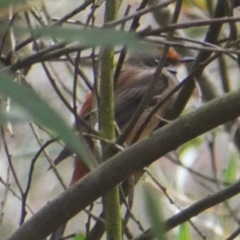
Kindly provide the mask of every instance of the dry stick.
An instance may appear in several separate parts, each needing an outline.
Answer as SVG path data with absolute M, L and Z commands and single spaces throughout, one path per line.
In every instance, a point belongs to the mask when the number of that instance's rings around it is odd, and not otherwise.
M 80 62 L 80 55 L 81 51 L 77 51 L 77 54 L 74 65 L 74 80 L 77 79 L 77 74 L 79 74 L 82 78 L 85 83 L 89 89 L 89 90 L 93 91 L 93 87 L 90 80 L 88 78 L 82 70 L 78 67 Z M 85 30 L 88 26 L 92 18 L 94 18 L 94 14 L 97 7 L 93 3 L 92 9 L 90 13 L 87 18 L 86 23 L 84 24 L 84 28 Z M 78 118 L 77 111 L 76 113 L 77 108 L 75 108 L 75 121 L 77 125 L 78 125 L 79 121 L 78 122 Z M 73 61 L 71 61 L 71 58 L 68 53 L 66 56 L 69 61 L 73 64 Z M 80 129 L 79 126 L 77 126 L 78 130 Z M 75 80 L 75 82 L 75 86 L 77 83 Z M 76 90 L 76 86 L 75 87 L 75 92 Z
M 4 34 L 3 35 L 2 41 L 0 47 L 0 56 L 2 56 L 2 52 L 4 47 L 4 45 L 6 42 L 7 37 L 10 31 L 13 24 L 13 22 L 17 16 L 17 14 L 14 14 L 11 18 Z
M 175 0 L 171 0 L 166 2 L 154 5 L 155 6 L 148 7 L 148 8 L 137 12 L 131 15 L 126 16 L 125 14 L 123 18 L 113 21 L 112 21 L 103 25 L 105 27 L 114 27 L 118 25 L 122 24 L 134 18 L 139 17 L 146 14 L 151 12 L 154 10 L 166 7 L 171 4 L 177 1 Z M 66 22 L 69 18 L 73 16 L 69 16 L 73 13 L 70 14 L 65 16 L 65 17 L 60 19 L 54 18 L 52 19 L 56 21 L 53 25 L 57 25 L 60 23 Z M 82 26 L 86 25 L 85 24 L 77 20 L 76 21 L 70 22 L 67 23 L 74 24 L 79 24 Z M 95 8 L 94 11 L 96 8 L 95 6 Z M 76 13 L 73 14 L 75 15 Z
M 131 5 L 129 3 L 126 8 L 124 13 L 124 17 L 128 16 L 131 9 Z M 125 22 L 123 22 L 120 27 L 120 31 L 121 29 L 123 31 L 125 27 Z
M 4 147 L 6 155 L 8 160 L 9 166 L 14 178 L 15 182 L 18 187 L 19 190 L 21 194 L 22 202 L 24 198 L 24 192 L 21 186 L 16 173 L 13 165 L 11 156 L 9 152 L 7 144 L 5 135 L 3 127 L 1 127 L 1 131 L 3 142 Z M 20 225 L 22 224 L 21 219 L 25 217 L 26 213 L 25 209 L 24 207 L 24 211 L 21 211 L 21 216 L 19 224 Z
M 127 52 L 125 47 L 123 47 L 120 53 L 116 67 L 114 73 L 113 77 L 114 81 L 114 89 L 115 89 L 119 75 L 122 68 L 123 63 L 126 56 L 126 54 Z M 127 6 L 124 14 L 124 18 L 126 15 L 127 17 L 130 11 L 131 7 L 131 6 L 129 3 L 128 6 Z M 123 31 L 125 26 L 125 22 L 121 24 L 120 30 Z M 143 0 L 142 3 L 144 2 L 148 2 L 148 0 L 146 1 Z
M 196 50 L 210 52 L 220 53 L 227 54 L 240 54 L 240 51 L 236 49 L 229 49 L 223 48 L 213 44 L 207 44 L 205 43 L 206 46 L 202 46 L 202 47 L 199 46 L 182 43 L 171 41 L 161 40 L 157 40 L 153 42 L 156 42 L 160 44 L 166 45 L 170 45 L 176 47 L 189 48 L 187 49 Z M 236 42 L 236 44 L 240 42 L 239 38 L 238 40 L 234 41 Z M 202 45 L 204 45 L 203 43 Z M 207 46 L 208 45 L 210 46 Z
M 1 204 L 0 213 L 0 229 L 2 229 L 3 225 L 4 213 L 4 209 L 6 205 L 7 201 L 7 197 L 10 190 L 10 182 L 9 184 L 10 176 L 10 168 L 8 165 L 6 177 L 6 181 L 4 182 L 1 178 L 0 176 L 0 182 L 2 182 L 5 187 L 5 188 L 2 198 L 1 202 L 0 206 Z M 20 198 L 19 198 L 20 200 L 22 199 Z
M 88 0 L 86 1 L 78 7 L 76 8 L 71 12 L 67 14 L 63 17 L 53 24 L 53 26 L 58 26 L 60 25 L 70 18 L 82 11 L 86 9 L 90 4 L 94 3 L 94 0 Z
M 88 15 L 86 22 L 84 25 L 84 28 L 87 28 L 91 20 L 95 19 L 94 14 L 96 10 L 98 7 L 95 3 L 94 5 L 93 3 L 91 11 Z
M 28 178 L 25 191 L 24 192 L 22 195 L 21 215 L 20 221 L 20 225 L 22 225 L 24 222 L 26 214 L 26 203 L 32 180 L 33 174 L 34 166 L 37 160 L 40 155 L 45 149 L 47 146 L 56 141 L 54 139 L 46 142 L 38 151 L 34 157 L 31 161 L 30 167 L 28 175 Z
M 173 122 L 160 129 L 150 136 L 129 147 L 127 150 L 116 155 L 91 172 L 54 200 L 46 205 L 37 213 L 20 227 L 15 232 L 8 240 L 28 240 L 32 239 L 37 240 L 41 240 L 57 228 L 62 224 L 67 221 L 117 184 L 126 179 L 136 171 L 143 168 L 162 156 L 178 147 L 184 143 L 224 123 L 236 118 L 240 115 L 240 91 L 236 91 L 225 95 L 206 104 L 202 107 L 181 117 Z M 166 225 L 168 229 L 172 228 L 185 221 L 207 208 L 219 203 L 235 195 L 240 192 L 240 182 L 232 186 L 227 188 L 219 193 L 201 201 L 192 207 L 188 211 L 184 210 L 182 214 L 178 214 L 173 219 L 169 219 Z
M 52 46 L 48 47 L 38 51 L 37 53 L 34 53 L 29 56 L 25 57 L 24 59 L 20 60 L 17 62 L 11 65 L 10 69 L 13 71 L 17 70 L 24 67 L 29 66 L 35 63 L 37 63 L 43 61 L 43 57 L 47 54 L 54 52 L 59 49 L 61 50 L 62 48 L 66 46 L 66 43 L 57 43 Z
M 78 119 L 79 119 L 77 111 L 77 85 L 78 71 L 77 71 L 80 59 L 80 55 L 81 53 L 79 50 L 76 54 L 76 56 L 74 66 L 74 71 L 73 82 L 72 97 L 73 107 L 75 122 L 76 128 L 79 132 L 80 131 L 80 127 Z
M 90 204 L 88 212 L 91 214 L 88 214 L 88 218 L 86 223 L 85 225 L 86 227 L 85 226 L 86 230 L 86 237 L 87 237 L 90 231 L 92 216 L 91 211 L 93 210 L 94 204 Z
M 170 1 L 163 3 L 157 4 L 153 6 L 146 8 L 148 9 L 139 10 L 135 13 L 131 15 L 127 16 L 125 16 L 122 18 L 118 20 L 112 21 L 108 23 L 104 24 L 104 27 L 114 27 L 120 24 L 122 24 L 134 18 L 137 18 L 141 16 L 151 12 L 158 9 L 166 7 L 174 2 L 176 2 L 176 0 L 170 0 Z
M 86 85 L 89 89 L 90 90 L 91 90 L 92 92 L 93 88 L 92 84 L 90 80 L 84 72 L 79 66 L 79 65 L 80 64 L 76 65 L 69 55 L 68 53 L 66 56 L 67 59 L 70 63 L 71 64 L 73 65 L 78 74 L 83 80 Z M 75 52 L 78 52 L 82 50 L 82 49 L 78 50 L 76 51 L 75 49 Z M 80 62 L 80 59 L 79 60 Z
M 160 33 L 171 31 L 180 29 L 184 29 L 188 28 L 193 27 L 207 26 L 213 24 L 220 24 L 227 23 L 238 22 L 240 21 L 240 17 L 223 17 L 219 18 L 216 18 L 208 20 L 202 20 L 190 21 L 186 23 L 168 24 L 170 25 L 165 26 L 155 29 L 151 30 L 146 33 L 147 36 L 151 35 L 155 36 L 156 35 L 162 34 Z
M 9 192 L 11 192 L 13 196 L 17 198 L 17 199 L 21 201 L 22 200 L 20 196 L 18 196 L 18 194 L 11 188 L 9 183 L 5 181 L 0 177 L 0 183 L 7 188 Z M 31 209 L 29 205 L 26 204 L 26 205 L 28 209 L 31 213 L 33 215 L 34 213 L 32 209 Z M 8 168 L 8 176 L 10 172 L 10 168 Z M 1 229 L 1 224 L 0 227 Z M 2 207 L 2 204 L 1 205 Z
M 5 133 L 3 127 L 1 127 L 1 132 L 3 143 L 4 148 L 6 156 L 7 156 L 8 163 L 12 174 L 13 174 L 13 177 L 21 195 L 23 195 L 23 190 L 21 186 L 15 170 L 12 162 L 12 157 L 9 151 L 6 139 Z
M 55 175 L 63 189 L 66 189 L 67 188 L 65 184 L 64 183 L 64 182 L 56 168 L 54 164 L 53 164 L 51 159 L 45 149 L 44 150 L 43 152 L 45 156 L 49 163 L 51 170 L 52 168 Z M 35 137 L 37 142 L 42 149 L 42 147 L 43 145 L 39 136 L 38 135 L 37 131 L 33 123 L 29 123 L 29 124 L 34 136 Z M 40 129 L 43 131 L 44 131 L 44 129 Z M 56 138 L 55 141 L 57 140 Z M 49 134 L 48 132 L 47 134 Z
M 118 78 L 120 74 L 121 69 L 127 53 L 127 51 L 125 47 L 123 47 L 123 49 L 121 51 L 116 68 L 114 74 L 114 82 L 115 86 L 116 86 Z M 135 31 L 138 27 L 140 18 L 142 17 L 140 16 L 142 15 L 134 17 L 134 18 L 130 27 L 129 31 Z M 137 10 L 137 11 L 141 11 L 141 9 L 143 9 L 147 6 L 148 0 L 142 0 L 142 1 Z

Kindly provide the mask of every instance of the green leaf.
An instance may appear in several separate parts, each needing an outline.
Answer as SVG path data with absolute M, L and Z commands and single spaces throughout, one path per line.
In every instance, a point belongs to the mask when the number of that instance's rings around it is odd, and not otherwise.
M 191 239 L 190 236 L 188 225 L 188 223 L 184 223 L 180 225 L 179 229 L 178 240 L 189 240 Z
M 0 7 L 5 7 L 11 5 L 17 5 L 22 4 L 26 1 L 24 0 L 0 0 Z
M 190 148 L 193 148 L 191 147 L 195 148 L 199 146 L 202 142 L 202 138 L 201 136 L 196 138 L 195 138 L 179 147 L 177 151 L 178 151 L 178 155 L 179 153 L 180 155 L 184 153 L 184 152 Z
M 86 236 L 82 233 L 81 233 L 77 235 L 73 240 L 84 240 Z
M 11 98 L 11 100 L 18 104 L 31 115 L 31 117 L 41 124 L 50 129 L 58 135 L 66 144 L 70 148 L 75 152 L 88 167 L 93 168 L 93 163 L 89 163 L 90 158 L 88 150 L 83 143 L 79 136 L 76 135 L 66 124 L 62 118 L 43 100 L 33 91 L 15 82 L 13 82 L 12 78 L 0 72 L 0 92 L 5 95 Z
M 238 157 L 238 153 L 236 151 L 232 151 L 230 157 L 229 161 L 227 161 L 227 165 L 226 170 L 224 174 L 224 179 L 225 181 L 230 183 L 235 181 L 237 176 L 237 169 Z
M 96 28 L 88 29 L 69 27 L 61 27 L 53 26 L 51 27 L 37 28 L 32 31 L 38 36 L 44 36 L 56 38 L 61 39 L 68 42 L 77 42 L 83 46 L 88 47 L 97 47 L 95 46 L 107 47 L 117 45 L 125 45 L 133 51 L 139 52 L 139 51 L 147 53 L 152 50 L 152 45 L 149 43 L 138 38 L 137 34 L 130 32 L 120 31 L 113 28 Z M 15 26 L 14 32 L 28 32 L 29 30 L 23 26 Z
M 147 217 L 149 220 L 152 227 L 152 232 L 155 238 L 153 239 L 162 240 L 166 240 L 165 232 L 164 230 L 163 221 L 162 212 L 159 206 L 162 204 L 160 203 L 159 205 L 159 201 L 156 200 L 156 196 L 154 191 L 148 186 L 144 186 L 145 205 L 146 207 L 147 213 Z

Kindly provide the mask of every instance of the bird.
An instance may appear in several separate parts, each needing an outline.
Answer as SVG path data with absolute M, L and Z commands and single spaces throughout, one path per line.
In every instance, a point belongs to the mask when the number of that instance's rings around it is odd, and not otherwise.
M 158 47 L 157 46 L 157 51 L 154 51 L 149 54 L 136 53 L 129 56 L 127 58 L 124 62 L 118 78 L 116 82 L 116 85 L 114 93 L 114 111 L 115 121 L 121 132 L 129 122 L 133 114 L 138 107 L 153 79 L 159 62 L 162 56 Z M 148 104 L 137 121 L 126 141 L 129 146 L 136 132 L 146 119 L 153 107 L 157 104 L 175 87 L 180 83 L 176 76 L 176 68 L 179 64 L 193 61 L 195 59 L 191 57 L 180 57 L 173 47 L 168 49 L 164 67 L 161 74 L 158 78 L 155 84 L 149 100 Z M 171 106 L 177 94 L 174 94 L 162 105 L 148 123 L 140 135 L 140 139 L 149 135 L 154 130 L 155 130 L 165 113 Z M 70 185 L 74 184 L 78 180 L 88 173 L 88 171 L 76 157 L 74 163 L 74 168 Z M 84 103 L 80 109 L 79 114 L 87 123 L 89 120 L 89 114 L 85 114 L 91 109 L 93 95 L 92 92 L 87 92 Z M 71 151 L 65 147 L 54 161 L 56 165 L 71 155 Z M 92 143 L 91 139 L 88 143 L 90 148 L 91 148 Z M 50 240 L 58 240 L 58 238 L 51 237 Z M 84 119 L 84 115 L 88 116 Z M 58 232 L 58 236 L 62 235 Z
M 129 121 L 136 110 L 142 99 L 150 84 L 162 55 L 154 52 L 148 55 L 142 54 L 138 54 L 130 55 L 126 60 L 123 65 L 116 84 L 114 102 L 115 121 L 121 130 L 123 129 Z M 166 96 L 168 92 L 178 85 L 179 82 L 176 76 L 176 68 L 179 64 L 193 61 L 195 59 L 191 57 L 180 57 L 174 48 L 170 48 L 167 54 L 164 68 L 161 75 L 156 83 L 146 111 L 144 111 L 132 132 L 135 132 L 145 119 L 153 107 Z M 173 95 L 159 110 L 149 123 L 141 135 L 140 139 L 146 136 L 157 127 L 161 117 L 163 117 L 166 111 L 171 105 L 174 99 L 175 95 Z M 89 121 L 83 116 L 91 106 L 93 97 L 92 92 L 87 92 L 84 102 L 78 113 L 84 120 Z M 64 148 L 54 161 L 55 166 L 63 160 L 71 155 L 71 151 Z M 126 140 L 130 143 L 131 136 Z M 89 114 L 87 114 L 87 118 L 89 118 Z M 162 51 L 161 47 L 159 51 Z
M 129 121 L 136 110 L 149 86 L 154 77 L 157 65 L 161 59 L 162 55 L 155 52 L 148 55 L 140 54 L 135 54 L 127 58 L 127 59 L 124 63 L 118 79 L 115 91 L 115 97 L 114 101 L 115 111 L 115 120 L 120 129 L 123 129 Z M 165 64 L 161 74 L 155 84 L 152 92 L 151 97 L 145 110 L 140 117 L 132 131 L 126 142 L 130 144 L 134 134 L 145 120 L 152 108 L 168 94 L 173 88 L 177 86 L 179 82 L 176 76 L 176 67 L 180 64 L 186 62 L 190 62 L 194 59 L 190 57 L 185 57 L 181 58 L 173 48 L 170 48 L 167 53 Z M 156 128 L 160 121 L 159 117 L 163 117 L 166 111 L 171 105 L 176 95 L 175 94 L 164 104 L 152 118 L 144 129 L 140 136 L 140 139 L 146 136 Z

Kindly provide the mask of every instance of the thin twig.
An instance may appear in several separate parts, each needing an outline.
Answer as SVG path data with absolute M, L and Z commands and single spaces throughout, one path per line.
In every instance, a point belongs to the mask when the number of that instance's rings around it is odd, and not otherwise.
M 38 151 L 34 157 L 31 161 L 31 164 L 29 169 L 28 178 L 25 191 L 22 196 L 21 214 L 20 220 L 20 224 L 21 226 L 24 222 L 24 221 L 26 214 L 26 205 L 28 194 L 30 190 L 33 175 L 34 167 L 34 166 L 38 158 L 43 151 L 45 151 L 45 148 L 57 140 L 53 139 L 48 141 L 38 150 Z
M 135 13 L 131 15 L 123 17 L 123 18 L 113 21 L 104 24 L 104 27 L 113 27 L 123 23 L 137 17 L 137 18 L 145 14 L 152 12 L 154 10 L 155 10 L 166 7 L 172 3 L 177 1 L 175 0 L 171 0 L 166 2 L 157 4 L 153 6 L 148 7 L 147 9 L 139 10 Z
M 15 182 L 21 194 L 22 196 L 23 194 L 23 190 L 20 183 L 15 170 L 12 162 L 12 156 L 9 151 L 8 146 L 6 139 L 5 133 L 3 127 L 1 127 L 1 132 L 3 143 L 4 148 L 6 156 L 7 156 L 8 163 Z
M 152 29 L 147 32 L 143 35 L 141 35 L 142 37 L 145 36 L 155 36 L 165 32 L 172 31 L 180 29 L 184 29 L 192 27 L 208 26 L 214 24 L 237 22 L 239 22 L 240 21 L 240 17 L 223 17 L 219 18 L 214 18 L 207 20 L 201 20 L 191 21 L 184 23 L 175 23 L 155 29 Z
M 57 178 L 60 184 L 63 188 L 65 191 L 67 188 L 62 179 L 54 164 L 53 163 L 53 162 L 49 156 L 49 155 L 46 150 L 47 149 L 43 149 L 43 152 L 50 165 L 50 166 L 53 170 L 53 171 Z M 38 135 L 37 131 L 33 123 L 28 124 L 30 125 L 31 130 L 32 130 L 35 137 L 40 147 L 42 148 L 43 145 L 41 141 L 39 136 Z

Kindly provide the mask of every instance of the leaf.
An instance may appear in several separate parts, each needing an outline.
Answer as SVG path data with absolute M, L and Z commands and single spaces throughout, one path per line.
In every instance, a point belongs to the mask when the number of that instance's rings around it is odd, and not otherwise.
M 237 177 L 237 169 L 238 157 L 238 153 L 236 151 L 232 151 L 230 157 L 231 158 L 227 161 L 227 165 L 226 170 L 224 174 L 224 180 L 227 182 L 231 183 L 235 181 Z
M 72 27 L 59 27 L 53 26 L 51 27 L 37 28 L 33 30 L 34 34 L 42 36 L 46 36 L 61 39 L 68 42 L 76 42 L 76 41 L 84 47 L 93 47 L 97 46 L 106 47 L 117 45 L 127 45 L 129 49 L 138 52 L 149 53 L 152 49 L 152 45 L 146 41 L 140 40 L 136 34 L 134 33 L 117 30 L 113 28 L 99 28 L 85 29 L 79 28 L 79 29 Z M 15 26 L 14 31 L 22 33 L 23 31 L 28 32 L 29 30 L 23 26 Z
M 86 236 L 82 233 L 78 234 L 73 240 L 85 240 L 85 238 Z
M 196 138 L 195 138 L 179 147 L 177 151 L 180 155 L 184 153 L 184 152 L 190 148 L 197 148 L 202 142 L 202 137 L 198 137 Z
M 153 239 L 162 240 L 166 240 L 165 232 L 164 230 L 162 213 L 160 207 L 159 208 L 160 204 L 156 201 L 156 195 L 155 197 L 154 193 L 149 187 L 145 186 L 144 187 L 145 205 L 146 206 L 147 216 L 150 222 L 152 227 L 152 231 L 155 238 Z
M 5 7 L 11 5 L 23 4 L 24 1 L 25 3 L 25 0 L 0 0 L 0 7 Z
M 43 100 L 34 92 L 27 88 L 17 83 L 13 82 L 12 78 L 0 72 L 0 92 L 5 95 L 11 98 L 14 102 L 18 104 L 32 116 L 36 121 L 55 132 L 66 144 L 69 147 L 79 156 L 84 163 L 92 169 L 93 165 L 87 161 L 91 159 L 88 154 L 88 150 L 85 146 L 83 142 L 66 124 L 62 118 Z
M 31 6 L 39 4 L 39 2 L 35 0 L 31 0 L 26 3 L 26 0 L 0 0 L 0 7 L 3 8 L 7 8 L 9 6 L 14 6 L 14 8 L 17 7 L 19 9 L 30 9 L 31 7 Z
M 189 240 L 191 239 L 190 236 L 188 225 L 188 223 L 184 223 L 180 225 L 179 229 L 178 240 Z

